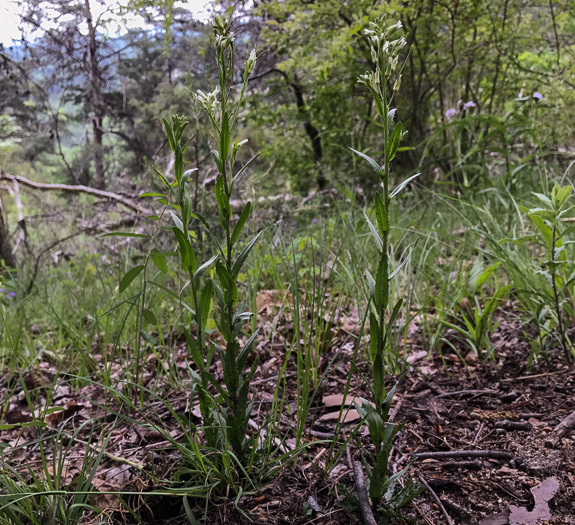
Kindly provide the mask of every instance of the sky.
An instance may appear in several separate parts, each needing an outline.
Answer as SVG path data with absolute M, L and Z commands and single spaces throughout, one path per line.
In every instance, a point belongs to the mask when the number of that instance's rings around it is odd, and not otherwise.
M 13 39 L 18 40 L 21 38 L 19 8 L 15 0 L 0 0 L 0 43 L 11 47 Z M 176 3 L 176 5 L 185 7 L 195 14 L 198 20 L 206 21 L 210 16 L 209 9 L 210 0 L 185 0 Z M 110 17 L 118 22 L 114 24 L 110 24 L 109 29 L 110 36 L 114 36 L 122 28 L 141 27 L 145 25 L 143 19 L 136 15 L 129 15 L 127 22 L 120 22 L 120 17 Z M 96 0 L 91 0 L 91 8 L 93 16 L 97 17 L 103 13 L 106 9 L 111 9 L 116 11 L 120 4 L 126 4 L 128 0 L 103 0 L 103 3 Z

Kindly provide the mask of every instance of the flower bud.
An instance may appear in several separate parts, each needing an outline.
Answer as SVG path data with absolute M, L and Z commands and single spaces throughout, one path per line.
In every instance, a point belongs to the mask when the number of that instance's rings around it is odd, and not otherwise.
M 249 57 L 246 63 L 246 75 L 249 76 L 255 69 L 257 58 L 255 50 L 251 50 Z

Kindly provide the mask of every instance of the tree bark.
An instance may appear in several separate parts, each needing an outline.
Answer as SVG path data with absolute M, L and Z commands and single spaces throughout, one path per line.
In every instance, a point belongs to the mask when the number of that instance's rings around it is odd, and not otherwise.
M 303 90 L 300 84 L 295 81 L 290 80 L 287 74 L 283 71 L 276 68 L 272 68 L 264 73 L 251 78 L 251 81 L 260 79 L 272 73 L 276 73 L 281 75 L 292 89 L 294 93 L 296 101 L 296 106 L 305 131 L 311 143 L 312 150 L 314 159 L 318 172 L 316 179 L 317 187 L 319 191 L 324 190 L 327 184 L 327 180 L 323 171 L 322 163 L 323 155 L 322 143 L 319 130 L 312 123 L 310 114 L 303 95 Z
M 12 251 L 11 241 L 10 243 L 8 224 L 5 215 L 1 195 L 0 196 L 0 260 L 4 262 L 4 265 L 15 270 L 17 266 L 15 257 Z
M 105 173 L 103 159 L 103 121 L 105 114 L 105 109 L 102 92 L 102 74 L 99 66 L 97 54 L 96 28 L 93 24 L 89 0 L 85 0 L 85 12 L 88 28 L 88 40 L 87 55 L 89 74 L 89 78 L 91 85 L 91 103 L 93 115 L 92 117 L 94 156 L 95 175 L 94 184 L 97 189 L 105 189 Z

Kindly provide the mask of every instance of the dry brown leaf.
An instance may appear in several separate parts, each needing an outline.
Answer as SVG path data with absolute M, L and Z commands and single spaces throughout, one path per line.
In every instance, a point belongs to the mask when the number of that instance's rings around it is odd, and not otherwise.
M 279 290 L 261 290 L 257 293 L 256 302 L 256 306 L 258 314 L 267 315 L 272 315 L 275 309 L 278 309 L 282 307 L 286 301 L 289 305 L 293 304 L 293 299 L 291 293 Z
M 327 407 L 340 407 L 344 402 L 344 394 L 332 394 L 334 395 L 329 395 L 322 397 L 322 404 Z M 350 406 L 357 402 L 358 404 L 362 404 L 360 398 L 355 397 L 348 395 L 345 400 L 345 406 Z
M 533 510 L 529 511 L 524 507 L 518 507 L 513 505 L 509 505 L 510 514 L 509 519 L 510 525 L 535 525 L 540 522 L 551 518 L 551 512 L 548 503 L 554 496 L 559 488 L 559 483 L 553 478 L 548 478 L 541 483 L 531 489 L 535 503 Z
M 27 423 L 33 421 L 33 417 L 28 413 L 23 412 L 23 411 L 18 409 L 14 409 L 9 411 L 5 413 L 4 418 L 6 423 L 10 424 Z
M 361 418 L 359 414 L 356 410 L 353 409 L 343 412 L 343 416 L 341 420 L 342 423 L 350 423 L 355 422 L 360 420 Z M 321 423 L 334 422 L 339 419 L 339 411 L 338 411 L 325 414 L 316 420 L 316 423 Z

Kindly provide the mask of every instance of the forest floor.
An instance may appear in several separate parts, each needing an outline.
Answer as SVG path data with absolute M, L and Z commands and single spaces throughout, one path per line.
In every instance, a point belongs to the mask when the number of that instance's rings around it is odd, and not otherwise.
M 498 314 L 499 327 L 491 337 L 496 349 L 496 360 L 482 364 L 470 354 L 464 362 L 452 351 L 428 354 L 414 334 L 409 357 L 412 366 L 399 382 L 392 413 L 395 422 L 406 422 L 393 447 L 389 464 L 395 473 L 417 457 L 408 475 L 428 488 L 403 510 L 405 518 L 392 523 L 509 525 L 514 524 L 575 524 L 575 435 L 572 428 L 562 435 L 553 430 L 575 410 L 575 382 L 573 371 L 561 361 L 559 352 L 527 369 L 530 348 L 519 327 L 504 312 Z M 159 433 L 129 420 L 115 417 L 124 410 L 97 382 L 76 385 L 59 372 L 64 365 L 49 352 L 42 354 L 36 367 L 24 373 L 21 389 L 6 375 L 0 379 L 0 399 L 7 399 L 1 421 L 10 425 L 34 421 L 26 396 L 38 403 L 61 409 L 47 415 L 44 436 L 57 435 L 68 448 L 64 459 L 56 462 L 52 453 L 44 451 L 49 473 L 59 474 L 62 485 L 72 489 L 95 428 L 88 423 L 75 435 L 75 430 L 90 419 L 111 436 L 92 483 L 96 492 L 91 501 L 104 514 L 87 516 L 87 523 L 136 523 L 112 492 L 148 492 L 159 488 L 145 472 L 152 468 L 158 476 L 167 479 L 179 461 L 175 451 Z M 314 524 L 362 523 L 361 513 L 354 499 L 354 475 L 344 452 L 328 474 L 324 471 L 348 375 L 354 343 L 340 344 L 340 353 L 309 413 L 305 438 L 309 446 L 296 464 L 286 469 L 258 492 L 243 496 L 236 502 L 210 504 L 207 523 Z M 16 427 L 0 432 L 1 460 L 26 469 L 40 469 L 41 459 L 37 427 Z M 274 394 L 278 370 L 285 356 L 281 345 L 272 346 L 262 340 L 257 349 L 261 361 L 252 386 L 261 403 L 252 416 L 257 425 Z M 181 498 L 134 495 L 125 500 L 141 515 L 143 524 L 187 524 Z M 340 438 L 347 436 L 359 419 L 351 405 L 354 398 L 367 395 L 361 374 L 352 374 Z M 145 412 L 149 422 L 164 422 L 175 439 L 182 439 L 180 427 L 162 403 L 147 398 Z M 189 405 L 189 393 L 163 386 L 176 414 L 198 417 L 197 407 Z M 157 359 L 152 353 L 144 369 L 143 382 L 149 389 L 159 380 Z M 294 373 L 288 373 L 287 408 L 295 409 L 298 392 Z M 322 359 L 328 364 L 346 333 L 340 329 Z M 183 346 L 174 359 L 183 372 L 186 358 Z M 102 364 L 103 355 L 94 350 L 94 366 Z M 352 458 L 360 458 L 355 444 L 350 447 Z M 123 367 L 119 358 L 112 366 L 119 373 Z M 357 433 L 367 444 L 365 428 Z M 214 375 L 222 374 L 218 363 L 214 364 Z M 286 415 L 286 429 L 292 423 Z

